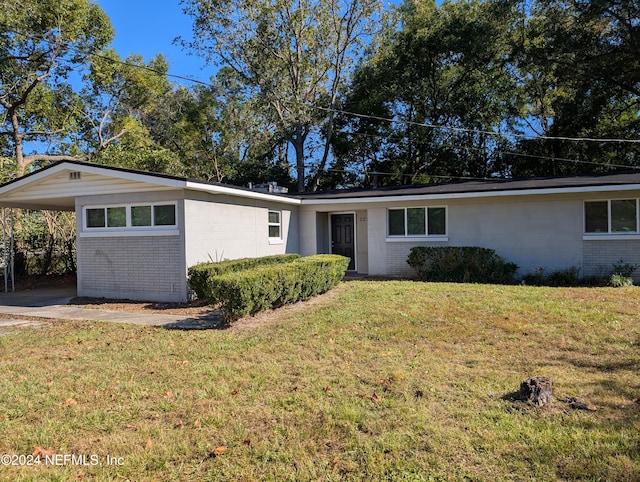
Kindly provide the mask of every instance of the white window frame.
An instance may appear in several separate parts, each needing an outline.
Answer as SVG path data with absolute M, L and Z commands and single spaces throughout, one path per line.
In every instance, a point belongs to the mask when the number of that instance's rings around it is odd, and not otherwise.
M 121 203 L 113 204 L 103 204 L 82 206 L 82 229 L 80 235 L 84 237 L 115 236 L 156 236 L 179 235 L 178 225 L 179 221 L 178 214 L 178 205 L 177 201 L 163 201 L 161 202 Z M 106 212 L 107 208 L 122 208 L 125 207 L 126 219 L 125 226 L 119 227 L 89 227 L 87 224 L 88 220 L 87 211 L 95 209 L 105 209 L 105 224 L 106 222 Z M 151 210 L 151 226 L 132 226 L 131 207 L 150 206 Z M 155 217 L 154 212 L 156 206 L 167 206 L 169 205 L 174 206 L 175 222 L 173 225 L 155 225 Z
M 282 244 L 283 240 L 282 233 L 283 235 L 282 226 L 282 210 L 268 209 L 267 212 L 267 231 L 269 244 Z M 277 226 L 279 231 L 279 237 L 270 237 L 269 232 L 270 228 L 276 226 Z M 279 221 L 276 223 L 271 222 L 269 218 L 271 213 L 277 213 Z
M 408 240 L 422 240 L 438 242 L 448 241 L 449 218 L 448 220 L 449 210 L 447 205 L 438 205 L 434 206 L 414 206 L 392 207 L 388 207 L 386 211 L 386 242 L 405 242 Z M 408 218 L 407 209 L 425 209 L 425 234 L 418 234 L 416 235 L 408 234 Z M 428 219 L 429 219 L 428 212 L 429 209 L 445 209 L 445 234 L 429 234 Z M 389 212 L 392 210 L 404 210 L 404 234 L 400 235 L 393 235 L 389 233 Z
M 600 199 L 588 199 L 583 202 L 583 240 L 590 240 L 597 239 L 602 240 L 610 240 L 623 238 L 628 239 L 640 239 L 640 202 L 639 198 L 628 197 L 624 198 Z M 636 231 L 612 231 L 612 201 L 625 201 L 628 200 L 634 200 L 636 203 Z M 594 202 L 607 202 L 607 232 L 586 232 L 586 226 L 587 222 L 586 215 L 586 209 L 587 203 L 591 203 Z

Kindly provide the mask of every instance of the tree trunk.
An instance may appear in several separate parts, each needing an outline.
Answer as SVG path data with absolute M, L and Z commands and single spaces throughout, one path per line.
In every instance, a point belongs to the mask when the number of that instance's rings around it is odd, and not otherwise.
M 308 134 L 308 128 L 301 124 L 297 124 L 294 129 L 294 133 L 290 140 L 294 148 L 296 157 L 297 187 L 298 192 L 301 193 L 305 191 L 305 163 L 304 146 L 307 134 Z
M 40 275 L 42 276 L 46 276 L 52 263 L 54 247 L 55 247 L 55 239 L 53 234 L 49 234 L 49 242 L 47 246 L 43 263 Z
M 549 378 L 543 377 L 534 377 L 529 379 L 522 381 L 520 387 L 519 396 L 522 400 L 529 401 L 540 407 L 552 404 L 552 382 Z

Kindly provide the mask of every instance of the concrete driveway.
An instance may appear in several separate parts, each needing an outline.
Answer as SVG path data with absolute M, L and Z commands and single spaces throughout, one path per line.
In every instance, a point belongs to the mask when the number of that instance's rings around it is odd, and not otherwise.
M 150 313 L 140 313 L 81 308 L 68 305 L 69 301 L 76 296 L 76 288 L 45 288 L 9 293 L 0 293 L 0 333 L 5 332 L 12 327 L 29 326 L 34 323 L 27 320 L 16 320 L 15 317 L 32 317 L 48 319 L 58 319 L 100 321 L 137 324 L 177 329 L 201 329 L 218 328 L 222 326 L 222 317 L 218 312 L 212 311 L 198 317 L 187 317 L 179 315 Z M 11 318 L 2 315 L 12 315 Z

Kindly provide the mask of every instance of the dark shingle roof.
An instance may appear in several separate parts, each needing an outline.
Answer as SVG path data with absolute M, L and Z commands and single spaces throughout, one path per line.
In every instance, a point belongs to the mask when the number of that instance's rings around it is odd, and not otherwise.
M 572 188 L 582 188 L 636 184 L 640 185 L 640 170 L 632 170 L 609 173 L 571 176 L 502 180 L 494 179 L 450 182 L 435 184 L 381 187 L 373 189 L 351 189 L 299 194 L 302 199 L 338 199 L 372 197 L 424 195 L 433 195 L 514 191 Z

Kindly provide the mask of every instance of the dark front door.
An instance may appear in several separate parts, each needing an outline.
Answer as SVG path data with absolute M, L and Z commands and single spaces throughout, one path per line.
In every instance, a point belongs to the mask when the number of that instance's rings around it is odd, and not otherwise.
M 354 228 L 354 214 L 331 214 L 331 229 L 332 253 L 342 255 L 351 259 L 348 270 L 355 270 L 355 251 Z

